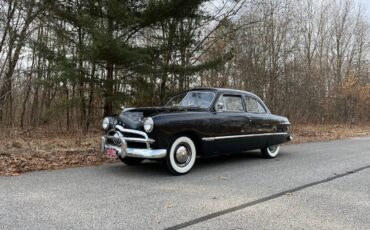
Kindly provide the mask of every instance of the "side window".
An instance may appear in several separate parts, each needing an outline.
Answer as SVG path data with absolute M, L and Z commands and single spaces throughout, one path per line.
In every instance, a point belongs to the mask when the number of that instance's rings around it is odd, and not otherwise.
M 265 108 L 263 107 L 261 103 L 257 101 L 257 105 L 258 107 L 259 113 L 266 113 L 267 112 Z
M 246 96 L 245 99 L 246 99 L 247 111 L 253 113 L 266 113 L 266 111 L 264 107 L 262 106 L 260 102 L 259 102 L 254 98 Z
M 247 96 L 246 99 L 247 111 L 250 112 L 254 113 L 258 113 L 258 109 L 257 100 L 256 100 L 253 98 Z
M 239 96 L 232 96 L 224 95 L 220 97 L 219 102 L 222 102 L 223 104 L 223 109 L 220 110 L 222 111 L 244 111 L 242 100 L 243 99 Z

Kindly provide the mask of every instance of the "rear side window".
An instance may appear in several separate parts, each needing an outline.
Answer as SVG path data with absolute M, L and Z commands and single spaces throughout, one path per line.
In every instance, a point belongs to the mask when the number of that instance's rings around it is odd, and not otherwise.
M 219 101 L 220 101 L 223 103 L 223 107 L 222 111 L 244 111 L 244 109 L 242 99 L 240 96 L 234 96 L 222 95 Z
M 246 96 L 245 98 L 246 100 L 247 112 L 256 113 L 266 113 L 266 109 L 263 106 L 259 101 L 252 97 Z
M 261 103 L 257 101 L 257 105 L 258 107 L 259 113 L 266 113 L 267 112 L 265 108 L 263 107 Z

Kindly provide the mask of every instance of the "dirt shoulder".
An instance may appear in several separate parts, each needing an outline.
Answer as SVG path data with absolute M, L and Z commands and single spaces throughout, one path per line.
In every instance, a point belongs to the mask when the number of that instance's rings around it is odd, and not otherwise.
M 292 144 L 299 143 L 314 142 L 321 141 L 325 141 L 341 139 L 353 137 L 370 136 L 370 124 L 362 125 L 341 125 L 336 124 L 332 125 L 297 125 L 292 127 L 293 139 Z
M 87 134 L 77 133 L 69 134 L 63 133 L 47 132 L 43 130 L 34 130 L 26 132 L 12 130 L 12 131 L 4 133 L 0 135 L 0 176 L 15 176 L 28 171 L 60 169 L 65 168 L 97 165 L 115 162 L 117 161 L 101 155 L 99 151 L 100 139 L 101 132 L 95 132 Z M 323 141 L 370 135 L 370 124 L 361 126 L 339 125 L 299 125 L 292 128 L 294 139 L 291 143 L 301 143 L 319 141 Z
M 71 134 L 62 133 L 44 132 L 40 130 L 36 130 L 33 132 L 23 133 L 15 131 L 7 135 L 0 136 L 0 175 L 15 176 L 28 171 L 58 169 L 74 167 L 98 165 L 117 161 L 104 156 L 99 151 L 101 132 L 91 133 L 85 135 L 77 133 Z

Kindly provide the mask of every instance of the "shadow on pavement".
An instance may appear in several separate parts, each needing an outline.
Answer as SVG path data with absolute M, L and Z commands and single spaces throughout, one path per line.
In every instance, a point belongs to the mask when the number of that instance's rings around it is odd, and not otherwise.
M 206 171 L 212 171 L 216 169 L 222 172 L 222 170 L 226 170 L 233 167 L 246 167 L 257 163 L 260 164 L 267 163 L 273 161 L 279 161 L 283 158 L 287 157 L 288 154 L 281 152 L 277 158 L 273 159 L 266 159 L 262 158 L 259 151 L 248 151 L 250 152 L 238 153 L 209 158 L 199 158 L 197 159 L 193 169 L 189 174 L 200 174 Z M 119 176 L 144 177 L 164 177 L 173 177 L 167 170 L 161 161 L 153 161 L 145 160 L 141 165 L 135 166 L 128 166 L 122 163 L 119 163 L 106 166 L 102 168 L 105 172 L 113 174 Z

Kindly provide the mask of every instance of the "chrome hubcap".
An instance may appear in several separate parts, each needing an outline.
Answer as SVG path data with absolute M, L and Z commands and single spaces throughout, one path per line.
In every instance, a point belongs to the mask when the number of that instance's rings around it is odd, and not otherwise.
M 272 146 L 268 147 L 269 151 L 272 153 L 276 151 L 278 146 L 276 145 L 274 146 Z
M 186 147 L 185 146 L 181 146 L 177 149 L 176 154 L 176 159 L 178 163 L 182 164 L 186 163 L 186 162 L 189 157 L 189 153 Z
M 175 161 L 177 165 L 181 167 L 185 167 L 190 161 L 192 153 L 191 155 L 191 152 L 190 147 L 185 145 L 181 145 L 176 149 L 175 156 Z

